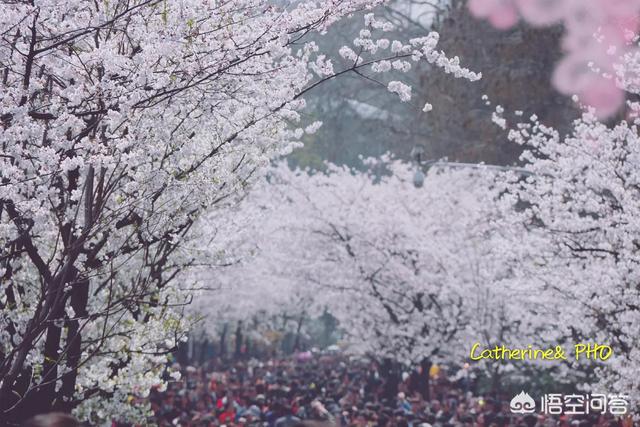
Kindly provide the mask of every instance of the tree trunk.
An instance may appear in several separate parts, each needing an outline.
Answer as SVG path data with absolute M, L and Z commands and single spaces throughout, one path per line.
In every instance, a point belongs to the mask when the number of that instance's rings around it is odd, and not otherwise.
M 418 390 L 421 395 L 425 401 L 430 401 L 430 372 L 432 365 L 431 359 L 426 358 L 421 361 L 420 366 L 421 370 L 420 370 L 418 386 Z
M 222 332 L 220 336 L 219 351 L 220 357 L 224 359 L 226 355 L 227 351 L 226 350 L 226 337 L 228 329 L 228 323 L 224 322 L 223 328 Z
M 65 315 L 64 307 L 66 302 L 61 293 L 64 292 L 64 287 L 67 282 L 74 283 L 78 271 L 73 266 L 69 266 L 69 271 L 62 271 L 60 275 L 56 276 L 50 285 L 48 291 L 51 295 L 47 297 L 53 299 L 52 308 L 47 319 L 48 323 L 43 354 L 44 358 L 42 369 L 42 376 L 34 392 L 30 394 L 25 403 L 29 402 L 26 406 L 32 410 L 34 414 L 43 413 L 51 411 L 56 395 L 56 385 L 58 374 L 58 367 L 60 363 L 60 355 L 62 331 L 62 327 L 65 323 L 60 323 Z M 71 280 L 67 280 L 70 275 Z
M 295 339 L 293 349 L 294 353 L 295 352 L 300 350 L 300 348 L 301 331 L 304 321 L 304 315 L 300 315 L 297 326 Z
M 209 341 L 206 337 L 202 342 L 200 346 L 200 355 L 199 360 L 200 364 L 204 364 L 207 360 L 207 353 Z
M 399 379 L 397 374 L 394 368 L 394 362 L 389 358 L 384 358 L 381 368 L 381 373 L 384 380 L 383 391 L 382 395 L 383 399 L 387 399 L 390 403 L 396 398 L 398 391 Z
M 75 314 L 75 318 L 67 322 L 68 327 L 67 342 L 67 366 L 70 370 L 64 374 L 62 378 L 62 386 L 60 392 L 62 398 L 56 402 L 56 409 L 65 412 L 69 412 L 73 407 L 72 399 L 75 389 L 78 368 L 81 358 L 82 335 L 80 331 L 80 323 L 78 319 L 85 319 L 88 315 L 87 308 L 89 293 L 89 280 L 82 280 L 74 285 L 71 296 L 71 306 Z
M 495 395 L 499 395 L 501 391 L 501 376 L 499 370 L 500 365 L 497 363 L 495 363 L 495 368 L 493 369 L 492 382 L 492 391 Z
M 235 358 L 237 359 L 241 357 L 242 355 L 242 343 L 243 339 L 242 330 L 242 321 L 239 321 L 237 327 L 235 335 Z

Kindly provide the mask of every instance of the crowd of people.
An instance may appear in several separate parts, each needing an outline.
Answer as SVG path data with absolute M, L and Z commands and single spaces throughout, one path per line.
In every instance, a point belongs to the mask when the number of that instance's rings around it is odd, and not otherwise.
M 153 390 L 149 398 L 154 415 L 152 424 L 161 426 L 276 427 L 320 427 L 324 426 L 387 427 L 625 427 L 632 421 L 599 414 L 554 417 L 535 414 L 518 415 L 509 412 L 509 400 L 504 396 L 472 396 L 467 378 L 453 380 L 434 372 L 433 368 L 419 366 L 412 372 L 393 376 L 396 380 L 390 385 L 385 367 L 365 359 L 354 359 L 336 354 L 273 359 L 261 362 L 256 360 L 229 362 L 212 360 L 200 367 L 174 365 L 182 374 L 180 379 L 170 381 L 166 391 Z

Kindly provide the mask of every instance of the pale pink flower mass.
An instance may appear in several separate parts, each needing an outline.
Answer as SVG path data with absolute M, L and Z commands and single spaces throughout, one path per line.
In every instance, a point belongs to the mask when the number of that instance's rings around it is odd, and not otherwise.
M 474 16 L 488 20 L 495 28 L 506 29 L 516 24 L 520 18 L 532 26 L 541 26 L 563 24 L 565 28 L 565 34 L 561 45 L 567 54 L 557 65 L 552 82 L 559 91 L 567 95 L 577 94 L 582 102 L 594 108 L 597 116 L 603 118 L 611 116 L 623 106 L 625 101 L 624 90 L 611 76 L 614 64 L 631 49 L 639 26 L 640 0 L 470 0 L 468 6 Z
M 495 27 L 501 29 L 506 29 L 516 24 L 518 20 L 518 13 L 513 0 L 469 0 L 469 7 L 472 13 L 477 17 L 486 19 Z
M 517 0 L 516 3 L 521 16 L 532 25 L 541 26 L 550 25 L 558 22 L 562 20 L 566 13 L 568 0 Z
M 616 113 L 625 100 L 624 92 L 616 85 L 614 79 L 607 79 L 598 76 L 581 92 L 580 97 L 581 101 L 595 109 L 599 116 L 604 117 L 608 117 Z

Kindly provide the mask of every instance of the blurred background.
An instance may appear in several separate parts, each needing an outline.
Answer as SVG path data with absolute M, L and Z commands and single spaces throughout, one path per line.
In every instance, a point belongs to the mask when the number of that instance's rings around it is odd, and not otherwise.
M 322 169 L 324 161 L 356 167 L 360 166 L 359 157 L 378 157 L 387 151 L 402 159 L 409 159 L 412 148 L 418 144 L 425 145 L 424 159 L 446 159 L 453 161 L 510 165 L 518 162 L 519 147 L 507 141 L 506 133 L 490 121 L 495 105 L 501 105 L 507 111 L 522 111 L 526 118 L 535 112 L 542 122 L 564 133 L 579 113 L 571 99 L 558 93 L 551 85 L 552 68 L 562 55 L 560 43 L 563 27 L 533 28 L 522 22 L 510 30 L 499 30 L 470 14 L 466 0 L 397 0 L 375 10 L 376 16 L 383 16 L 395 24 L 395 30 L 387 35 L 390 40 L 423 36 L 431 30 L 440 33 L 439 47 L 450 56 L 459 56 L 464 67 L 483 73 L 482 79 L 474 83 L 439 72 L 431 72 L 426 62 L 414 67 L 402 77 L 413 89 L 413 100 L 408 103 L 398 102 L 397 97 L 373 81 L 363 79 L 355 74 L 331 81 L 306 96 L 315 115 L 310 119 L 324 122 L 319 132 L 305 138 L 305 146 L 289 156 L 292 165 Z M 363 13 L 341 22 L 332 34 L 317 40 L 323 51 L 334 52 L 355 38 L 361 27 Z M 420 100 L 428 99 L 435 107 L 427 114 L 423 114 Z M 484 94 L 493 105 L 486 105 Z

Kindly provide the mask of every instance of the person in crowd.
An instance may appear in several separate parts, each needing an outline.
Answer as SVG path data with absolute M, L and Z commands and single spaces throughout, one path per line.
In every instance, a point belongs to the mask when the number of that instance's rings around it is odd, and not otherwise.
M 148 425 L 192 427 L 573 427 L 628 427 L 618 418 L 596 414 L 563 418 L 537 415 L 520 415 L 509 412 L 509 396 L 491 395 L 473 396 L 468 378 L 465 382 L 448 378 L 443 368 L 434 369 L 430 363 L 422 363 L 413 374 L 398 374 L 398 379 L 389 381 L 382 372 L 389 372 L 388 366 L 362 359 L 354 360 L 338 354 L 305 358 L 275 358 L 264 361 L 252 360 L 234 363 L 215 359 L 200 367 L 193 367 L 174 365 L 171 370 L 179 370 L 183 376 L 178 380 L 169 382 L 166 390 L 153 389 L 146 403 L 150 403 L 154 415 L 149 420 Z M 424 372 L 430 369 L 438 375 L 425 376 Z M 394 392 L 384 389 L 390 385 L 394 386 Z

